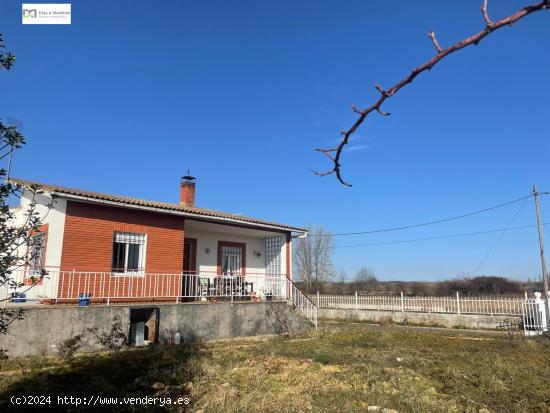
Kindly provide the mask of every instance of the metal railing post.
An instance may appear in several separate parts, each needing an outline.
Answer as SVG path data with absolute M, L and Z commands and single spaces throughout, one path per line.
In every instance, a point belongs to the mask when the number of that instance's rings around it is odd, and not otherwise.
M 109 272 L 107 275 L 108 285 L 108 287 L 106 303 L 109 307 L 110 303 L 111 287 L 111 275 Z
M 457 314 L 460 315 L 460 306 L 459 293 L 457 290 L 456 294 L 457 306 Z
M 400 294 L 401 298 L 401 312 L 404 312 L 404 295 L 402 291 L 401 292 Z
M 358 310 L 358 293 L 359 292 L 355 291 L 355 308 L 357 312 Z

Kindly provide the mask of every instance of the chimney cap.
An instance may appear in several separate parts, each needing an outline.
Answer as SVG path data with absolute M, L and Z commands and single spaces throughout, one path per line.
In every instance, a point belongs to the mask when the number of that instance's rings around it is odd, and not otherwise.
M 187 171 L 187 175 L 181 177 L 181 183 L 193 183 L 193 185 L 196 181 L 196 178 L 190 175 L 190 173 L 188 169 Z

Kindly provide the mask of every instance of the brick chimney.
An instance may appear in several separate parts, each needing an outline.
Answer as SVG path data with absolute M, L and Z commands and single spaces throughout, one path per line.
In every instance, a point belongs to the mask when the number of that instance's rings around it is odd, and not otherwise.
M 189 170 L 186 176 L 181 177 L 180 186 L 180 206 L 187 207 L 195 207 L 195 196 L 196 178 L 189 175 Z

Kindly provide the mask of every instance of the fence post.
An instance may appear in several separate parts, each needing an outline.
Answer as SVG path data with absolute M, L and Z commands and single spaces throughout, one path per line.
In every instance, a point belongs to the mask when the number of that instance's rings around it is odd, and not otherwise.
M 358 309 L 358 293 L 359 292 L 355 291 L 355 308 L 357 312 Z
M 456 294 L 457 306 L 457 314 L 460 315 L 460 304 L 459 297 L 459 293 L 457 290 Z
M 402 290 L 400 294 L 401 296 L 401 312 L 402 312 L 406 311 L 404 309 L 404 296 Z
M 317 291 L 317 295 L 316 293 L 317 297 L 317 307 L 320 307 L 320 295 L 318 289 Z

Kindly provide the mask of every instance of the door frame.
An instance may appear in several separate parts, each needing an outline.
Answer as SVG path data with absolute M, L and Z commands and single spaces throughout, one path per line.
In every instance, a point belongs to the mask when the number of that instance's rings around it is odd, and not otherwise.
M 225 241 L 218 241 L 217 252 L 217 274 L 222 276 L 222 247 L 226 246 L 233 247 L 240 247 L 241 249 L 242 257 L 241 255 L 242 263 L 241 261 L 242 267 L 242 272 L 241 276 L 245 277 L 246 273 L 246 243 L 233 242 Z
M 195 238 L 189 238 L 185 237 L 184 240 L 183 262 L 183 266 L 182 270 L 185 274 L 185 252 L 186 244 L 191 244 L 190 264 L 189 268 L 188 273 L 196 273 L 197 271 L 197 239 Z

